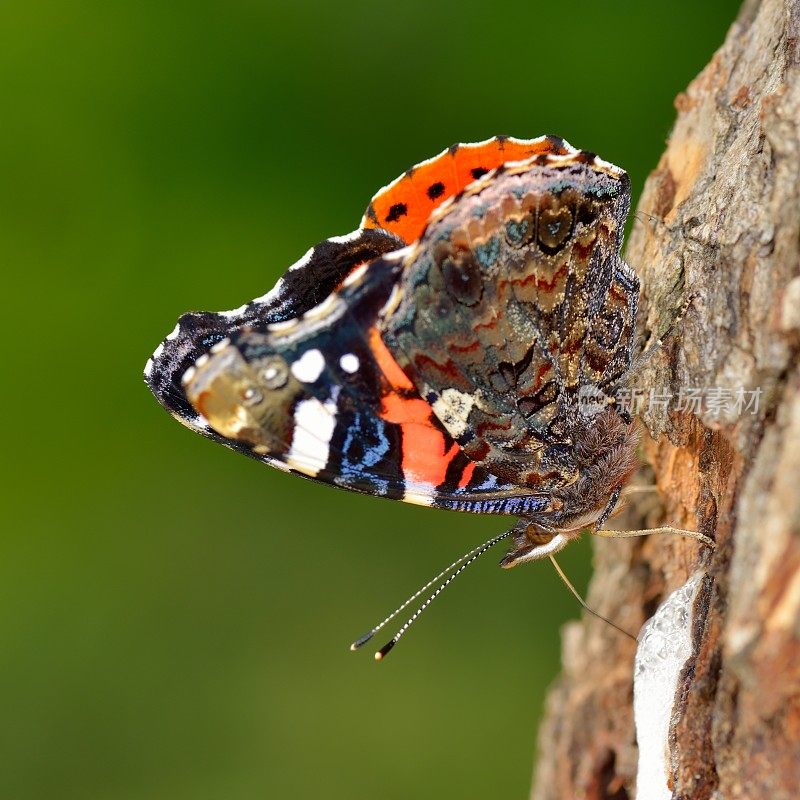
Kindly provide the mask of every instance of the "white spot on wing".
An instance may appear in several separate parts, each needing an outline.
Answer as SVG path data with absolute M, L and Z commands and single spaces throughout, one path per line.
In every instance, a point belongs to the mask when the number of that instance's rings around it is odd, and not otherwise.
M 287 271 L 293 271 L 300 270 L 307 266 L 310 262 L 313 256 L 315 248 L 312 247 L 297 261 L 290 266 Z
M 163 342 L 158 345 L 158 346 L 153 353 L 152 359 L 158 359 L 162 354 L 164 350 L 164 344 Z
M 393 287 L 389 297 L 383 307 L 379 310 L 378 315 L 379 318 L 384 318 L 394 312 L 397 308 L 404 294 L 397 283 Z
M 182 424 L 186 427 L 194 431 L 201 432 L 208 432 L 212 430 L 211 426 L 203 416 L 198 414 L 196 417 L 188 417 L 177 413 L 173 413 L 173 416 Z
M 180 324 L 176 324 L 174 328 L 166 337 L 167 340 L 173 340 L 177 338 L 180 333 Z
M 498 486 L 498 482 L 496 476 L 489 474 L 485 480 L 478 486 L 476 488 L 480 490 L 488 490 L 496 488 Z
M 304 383 L 312 383 L 317 380 L 325 367 L 325 360 L 321 352 L 317 349 L 311 349 L 307 351 L 298 359 L 291 364 L 291 372 L 298 380 Z
M 350 374 L 355 373 L 359 368 L 360 362 L 357 356 L 352 353 L 348 353 L 341 356 L 339 363 L 342 370 Z
M 311 321 L 320 319 L 326 317 L 341 306 L 341 302 L 336 294 L 332 294 L 327 297 L 318 305 L 310 309 L 303 315 L 303 319 Z
M 414 244 L 392 251 L 383 254 L 381 257 L 384 261 L 401 261 L 409 255 L 415 252 Z
M 336 403 L 330 400 L 324 403 L 315 397 L 300 402 L 296 407 L 294 415 L 295 426 L 291 446 L 286 458 L 289 465 L 314 478 L 326 465 L 329 457 L 329 446 L 336 424 Z
M 147 361 L 144 369 L 144 373 L 145 377 L 149 377 L 152 371 L 154 364 L 152 358 Z
M 291 330 L 296 327 L 298 323 L 298 319 L 291 319 L 266 325 L 268 330 L 276 333 L 282 333 Z
M 299 340 L 311 338 L 317 330 L 330 328 L 346 311 L 346 306 L 335 293 L 330 295 L 319 305 L 311 309 L 298 319 L 290 319 L 282 322 L 270 323 L 266 328 L 271 332 L 281 337 L 283 344 L 290 345 Z
M 433 405 L 433 411 L 448 431 L 454 438 L 462 435 L 467 427 L 469 414 L 475 402 L 473 397 L 454 388 L 448 388 L 443 391 Z

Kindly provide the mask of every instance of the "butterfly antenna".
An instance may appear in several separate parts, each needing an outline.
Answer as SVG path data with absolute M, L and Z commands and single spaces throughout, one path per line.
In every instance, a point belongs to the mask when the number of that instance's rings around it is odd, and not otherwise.
M 381 660 L 386 653 L 391 650 L 399 639 L 422 612 L 445 587 L 459 574 L 494 545 L 511 535 L 513 531 L 509 530 L 492 538 L 486 542 L 472 549 L 453 562 L 418 590 L 382 621 L 368 632 L 351 644 L 350 649 L 354 651 L 358 649 L 369 641 L 374 635 L 424 593 L 455 569 L 459 569 L 437 588 L 434 592 L 403 626 L 390 642 L 385 645 L 375 655 L 376 660 Z
M 496 544 L 509 536 L 513 533 L 513 529 L 494 537 L 461 558 L 462 562 L 433 592 L 420 606 L 389 641 L 375 653 L 375 661 L 381 661 L 396 644 L 418 618 L 443 591 L 463 572 L 483 554 Z

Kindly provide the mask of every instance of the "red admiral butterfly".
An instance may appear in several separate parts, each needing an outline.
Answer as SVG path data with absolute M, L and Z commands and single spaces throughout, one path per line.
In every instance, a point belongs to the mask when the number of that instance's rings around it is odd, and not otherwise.
M 551 135 L 527 141 L 499 136 L 478 144 L 457 145 L 409 170 L 374 196 L 357 231 L 318 244 L 284 274 L 272 291 L 230 312 L 185 314 L 146 364 L 145 380 L 162 405 L 181 422 L 208 437 L 283 470 L 359 492 L 441 508 L 520 517 L 515 527 L 462 557 L 397 610 L 452 571 L 435 595 L 481 553 L 508 536 L 514 545 L 501 562 L 504 568 L 556 553 L 585 528 L 600 529 L 636 466 L 637 435 L 631 419 L 612 403 L 615 390 L 631 366 L 639 280 L 618 254 L 631 197 L 626 172 Z M 409 624 L 378 655 L 388 652 Z M 392 615 L 354 646 L 369 639 Z

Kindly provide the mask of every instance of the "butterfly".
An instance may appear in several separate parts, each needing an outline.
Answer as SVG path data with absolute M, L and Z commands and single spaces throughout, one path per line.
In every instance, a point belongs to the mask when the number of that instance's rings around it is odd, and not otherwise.
M 290 267 L 270 292 L 231 311 L 185 313 L 147 362 L 144 379 L 160 403 L 183 424 L 205 436 L 281 470 L 352 491 L 444 509 L 519 517 L 515 526 L 457 560 L 354 646 L 359 646 L 425 590 L 450 573 L 435 595 L 485 550 L 507 537 L 513 545 L 500 564 L 507 568 L 556 553 L 587 527 L 599 529 L 616 505 L 622 489 L 636 468 L 637 431 L 630 417 L 614 403 L 615 392 L 631 367 L 640 281 L 619 254 L 630 201 L 630 180 L 623 170 L 553 135 L 526 140 L 498 136 L 476 144 L 456 145 L 410 169 L 374 195 L 356 231 L 318 243 Z M 407 628 L 408 623 L 378 655 L 387 653 Z

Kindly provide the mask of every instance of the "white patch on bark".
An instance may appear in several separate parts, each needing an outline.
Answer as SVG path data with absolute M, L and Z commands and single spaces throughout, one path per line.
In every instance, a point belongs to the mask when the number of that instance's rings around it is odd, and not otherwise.
M 671 764 L 668 739 L 671 723 L 677 710 L 679 676 L 692 654 L 693 605 L 704 575 L 702 571 L 695 573 L 684 585 L 672 593 L 642 628 L 635 660 L 634 685 L 634 713 L 639 753 L 637 780 L 637 800 L 670 800 L 672 793 L 668 786 Z

